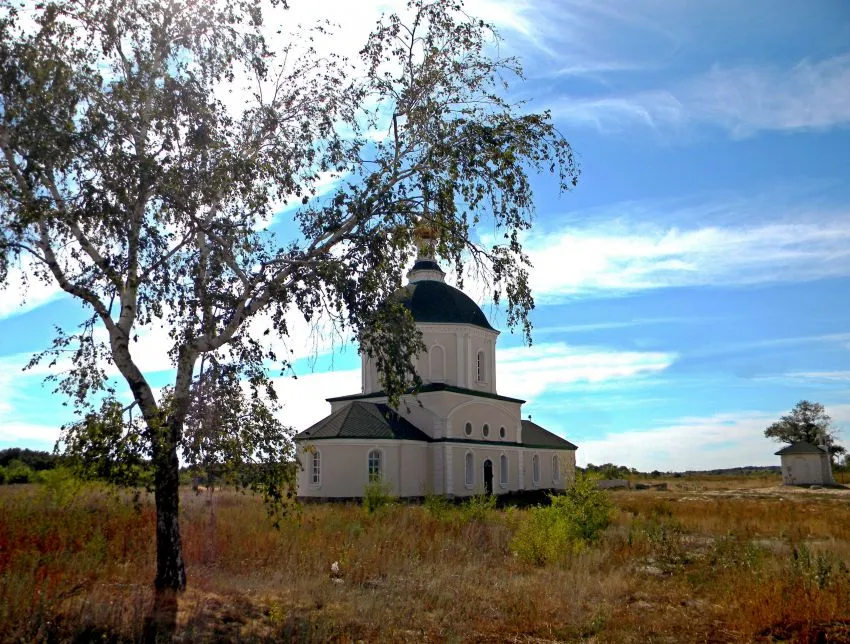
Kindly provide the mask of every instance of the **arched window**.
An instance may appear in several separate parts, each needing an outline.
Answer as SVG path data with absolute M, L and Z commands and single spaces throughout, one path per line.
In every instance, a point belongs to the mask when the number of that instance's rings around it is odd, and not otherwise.
M 377 449 L 372 449 L 368 455 L 368 475 L 369 481 L 373 481 L 380 480 L 383 475 L 383 471 L 382 452 Z
M 506 429 L 503 425 L 499 430 L 499 436 L 501 439 L 505 439 L 506 437 Z
M 509 477 L 508 468 L 508 460 L 506 455 L 502 454 L 500 457 L 500 485 L 505 486 L 508 484 Z
M 432 382 L 441 382 L 445 380 L 445 353 L 443 347 L 439 345 L 435 345 L 431 347 L 429 354 L 430 362 L 430 377 Z
M 486 382 L 486 372 L 485 355 L 483 351 L 479 351 L 477 355 L 477 382 Z
M 482 430 L 482 434 L 485 438 L 489 436 L 489 426 L 488 424 L 484 424 Z
M 557 455 L 553 455 L 552 460 L 552 475 L 554 483 L 560 482 L 561 477 L 559 459 Z
M 319 451 L 314 451 L 311 455 L 310 480 L 312 485 L 319 485 L 321 481 L 321 457 Z
M 466 436 L 471 436 L 472 432 L 472 424 L 468 422 L 465 425 L 464 432 Z
M 465 484 L 470 487 L 474 485 L 474 461 L 472 452 L 467 452 L 465 458 Z
M 534 485 L 538 485 L 540 481 L 540 460 L 538 455 L 534 455 L 532 459 L 532 480 Z

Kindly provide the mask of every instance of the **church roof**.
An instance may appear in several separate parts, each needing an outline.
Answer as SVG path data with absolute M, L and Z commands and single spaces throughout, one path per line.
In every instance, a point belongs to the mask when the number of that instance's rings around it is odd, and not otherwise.
M 413 282 L 397 290 L 391 297 L 395 301 L 399 302 L 409 309 L 415 321 L 422 323 L 445 323 L 468 324 L 495 331 L 479 306 L 468 296 L 460 290 L 440 281 L 429 279 Z M 439 270 L 435 262 L 420 261 L 416 265 L 423 264 L 422 269 L 430 268 L 430 262 Z
M 555 434 L 545 429 L 529 420 L 522 420 L 522 444 L 527 447 L 538 447 L 577 450 L 577 446 Z
M 429 441 L 429 437 L 416 427 L 393 411 L 385 404 L 355 401 L 296 435 L 294 439 L 361 438 Z
M 827 452 L 823 449 L 804 441 L 795 442 L 775 453 L 776 455 L 805 454 L 815 454 L 822 455 Z

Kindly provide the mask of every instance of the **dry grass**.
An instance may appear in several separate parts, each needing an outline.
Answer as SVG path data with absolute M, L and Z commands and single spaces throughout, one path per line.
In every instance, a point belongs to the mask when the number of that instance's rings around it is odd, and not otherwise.
M 510 551 L 510 539 L 527 514 L 525 510 L 489 511 L 484 519 L 471 518 L 461 510 L 397 505 L 367 515 L 360 506 L 305 506 L 300 518 L 271 529 L 259 500 L 229 492 L 209 496 L 184 495 L 182 523 L 190 589 L 177 599 L 177 641 L 548 641 L 651 642 L 672 641 L 850 641 L 850 490 L 841 495 L 766 493 L 777 481 L 673 481 L 668 492 L 636 491 L 614 493 L 617 516 L 600 544 L 570 557 L 564 566 L 540 568 L 520 562 Z M 153 606 L 153 511 L 145 499 L 137 511 L 129 501 L 92 488 L 63 504 L 38 487 L 0 487 L 0 636 L 11 641 L 50 640 L 140 641 Z M 332 561 L 340 561 L 343 582 L 334 582 L 329 573 Z

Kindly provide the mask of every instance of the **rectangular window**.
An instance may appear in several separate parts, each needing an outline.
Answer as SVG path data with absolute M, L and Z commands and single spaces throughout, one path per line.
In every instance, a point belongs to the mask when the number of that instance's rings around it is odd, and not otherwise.
M 508 484 L 508 460 L 506 455 L 501 455 L 500 460 L 500 484 L 504 486 Z
M 312 455 L 311 468 L 311 484 L 317 485 L 320 483 L 321 467 L 320 453 L 315 451 Z
M 369 452 L 368 459 L 368 477 L 370 481 L 379 480 L 382 476 L 381 452 L 378 450 L 373 450 Z

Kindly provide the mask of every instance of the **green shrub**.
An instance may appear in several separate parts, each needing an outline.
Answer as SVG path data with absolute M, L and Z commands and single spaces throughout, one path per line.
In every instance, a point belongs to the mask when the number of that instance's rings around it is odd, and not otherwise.
M 371 479 L 364 488 L 363 505 L 368 513 L 373 513 L 381 507 L 388 505 L 393 502 L 394 498 L 390 491 L 390 485 L 379 477 Z
M 599 540 L 602 533 L 610 524 L 613 505 L 606 491 L 597 489 L 597 477 L 578 474 L 575 483 L 562 495 L 550 496 L 551 505 L 530 508 L 525 520 L 519 526 L 511 541 L 511 549 L 519 558 L 536 565 L 555 563 Z
M 610 523 L 613 509 L 613 505 L 608 492 L 598 489 L 598 477 L 579 475 L 571 487 L 562 495 L 551 497 L 553 511 L 569 522 L 572 527 L 572 534 L 576 540 L 589 544 L 595 543 Z
M 43 485 L 41 493 L 46 500 L 59 506 L 65 506 L 77 496 L 83 486 L 83 482 L 77 477 L 72 469 L 62 466 L 50 470 L 46 470 L 40 473 L 40 479 Z
M 0 466 L 0 485 L 4 484 L 6 481 L 6 470 L 4 467 Z
M 10 484 L 18 484 L 36 482 L 37 478 L 35 471 L 20 460 L 12 459 L 6 468 L 6 482 Z
M 428 493 L 424 497 L 423 506 L 431 515 L 438 519 L 444 519 L 449 515 L 453 507 L 453 505 L 449 499 L 445 496 Z
M 496 506 L 496 496 L 491 494 L 477 493 L 465 500 L 461 506 L 461 511 L 465 520 L 469 521 L 474 520 L 481 521 L 487 518 Z

